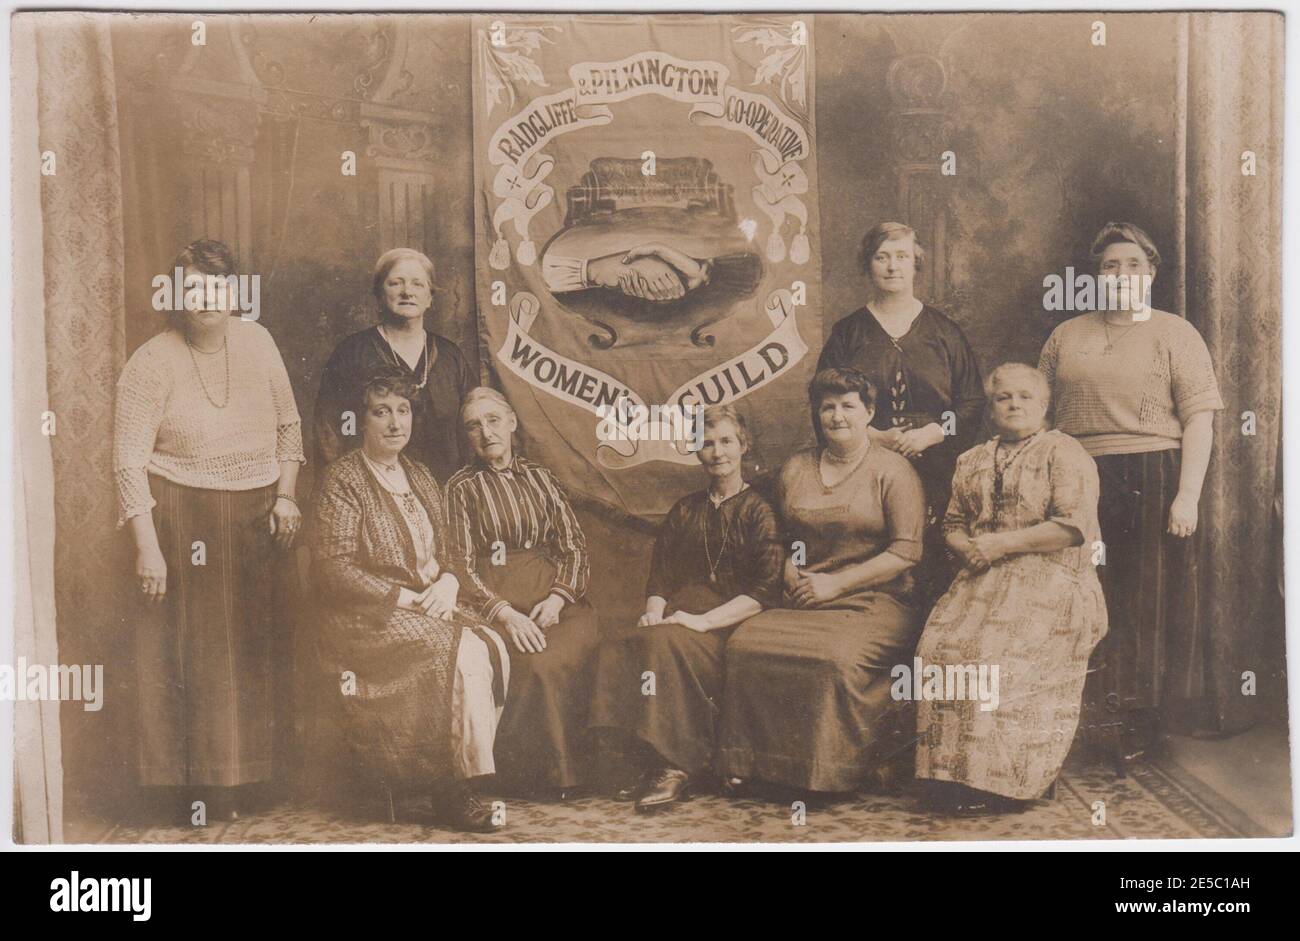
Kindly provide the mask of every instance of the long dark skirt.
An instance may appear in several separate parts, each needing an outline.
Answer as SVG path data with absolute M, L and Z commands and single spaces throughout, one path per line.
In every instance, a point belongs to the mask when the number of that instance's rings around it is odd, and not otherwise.
M 1178 449 L 1096 457 L 1100 480 L 1099 518 L 1105 550 L 1105 564 L 1097 566 L 1109 615 L 1109 631 L 1096 650 L 1085 698 L 1100 715 L 1152 714 L 1170 702 L 1197 698 L 1203 688 L 1200 666 L 1204 661 L 1204 642 L 1195 632 L 1199 602 L 1197 563 L 1201 529 L 1185 540 L 1167 532 L 1169 508 L 1178 490 L 1181 454 Z
M 274 544 L 267 524 L 276 489 L 274 484 L 249 491 L 223 491 L 188 488 L 151 474 L 154 524 L 167 568 L 165 601 L 160 605 L 139 603 L 135 645 L 139 712 L 138 764 L 140 784 L 163 786 L 235 786 L 271 780 L 274 737 L 273 719 L 275 666 L 273 655 L 276 622 L 272 609 Z
M 696 775 L 714 766 L 720 720 L 725 645 L 734 628 L 702 633 L 674 624 L 648 627 L 629 626 L 613 633 L 601 644 L 591 714 L 591 727 L 616 729 L 645 743 L 671 766 Z M 727 600 L 705 585 L 693 585 L 669 599 L 666 615 L 678 610 L 702 615 Z M 646 672 L 653 674 L 653 694 L 648 693 Z
M 726 651 L 722 753 L 725 774 L 746 779 L 755 778 L 803 790 L 834 792 L 855 791 L 873 767 L 897 747 L 895 733 L 907 727 L 911 712 L 908 704 L 892 700 L 890 670 L 899 663 L 909 663 L 922 625 L 915 609 L 884 593 L 866 593 L 859 599 L 860 609 L 803 610 L 771 609 L 748 620 L 733 634 Z
M 941 525 L 950 500 L 956 455 L 931 448 L 911 464 L 921 478 L 925 499 L 925 525 L 923 537 L 924 552 L 921 560 L 911 571 L 915 588 L 914 600 L 917 606 L 928 610 L 945 592 L 960 568 L 946 544 Z
M 496 735 L 494 754 L 499 779 L 525 787 L 569 788 L 581 783 L 587 769 L 586 729 L 598 635 L 598 621 L 594 610 L 584 599 L 575 604 L 566 604 L 557 623 L 545 631 L 547 648 L 539 653 L 519 651 L 503 629 L 501 633 L 510 657 L 510 687 Z M 489 559 L 479 559 L 479 571 L 492 590 L 525 616 L 550 593 L 556 571 L 554 563 L 538 550 L 513 550 L 504 566 L 492 566 Z

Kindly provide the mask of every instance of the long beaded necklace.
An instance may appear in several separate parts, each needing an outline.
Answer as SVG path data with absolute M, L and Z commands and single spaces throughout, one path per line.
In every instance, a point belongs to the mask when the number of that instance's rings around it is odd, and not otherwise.
M 727 519 L 726 515 L 722 510 L 720 505 L 716 509 L 724 521 L 723 536 L 716 561 L 712 556 L 709 546 L 709 527 L 706 519 L 704 529 L 704 547 L 709 568 L 709 579 L 711 583 L 717 583 L 717 570 L 724 556 L 733 522 Z
M 227 407 L 230 401 L 231 393 L 230 368 L 230 360 L 228 348 L 228 337 L 223 339 L 221 351 L 198 351 L 208 355 L 214 355 L 220 352 L 225 352 L 225 373 L 226 377 L 225 394 L 225 401 L 219 404 L 213 397 L 206 384 L 195 353 L 196 348 L 186 334 L 185 340 L 194 368 L 204 395 L 213 406 L 218 409 L 223 409 Z
M 1002 452 L 1002 442 L 1000 438 L 994 447 L 994 470 L 993 493 L 995 517 L 1000 517 L 1003 509 L 1003 500 L 1004 476 L 1016 459 L 1041 432 L 1035 432 L 1021 441 L 1017 447 L 1010 449 L 1007 457 L 1000 460 L 999 456 Z
M 384 340 L 395 366 L 405 369 L 409 369 L 396 350 L 388 336 L 384 327 L 381 323 L 378 328 L 381 336 Z M 423 390 L 427 382 L 430 366 L 427 346 L 422 352 L 423 369 L 420 381 L 415 385 L 416 391 Z

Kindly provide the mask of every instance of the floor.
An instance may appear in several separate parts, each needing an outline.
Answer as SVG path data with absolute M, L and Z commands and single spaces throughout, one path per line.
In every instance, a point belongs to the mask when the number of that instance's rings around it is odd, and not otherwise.
M 108 844 L 437 844 L 444 842 L 846 842 L 1001 840 L 1138 840 L 1145 838 L 1204 838 L 1278 836 L 1290 832 L 1290 822 L 1276 801 L 1250 799 L 1241 782 L 1266 780 L 1252 775 L 1231 783 L 1247 808 L 1235 805 L 1173 760 L 1173 754 L 1195 759 L 1203 772 L 1221 772 L 1249 741 L 1227 750 L 1183 742 L 1160 762 L 1136 764 L 1124 778 L 1101 766 L 1066 767 L 1055 801 L 1043 801 L 1023 814 L 974 819 L 942 818 L 923 811 L 912 798 L 865 794 L 820 806 L 800 807 L 770 799 L 736 801 L 708 794 L 654 816 L 637 816 L 629 806 L 595 797 L 564 803 L 507 801 L 505 831 L 489 835 L 453 833 L 412 823 L 393 823 L 313 806 L 283 806 L 259 815 L 201 828 L 132 827 L 88 820 L 69 828 L 69 841 Z
M 1293 832 L 1291 763 L 1286 728 L 1261 726 L 1231 738 L 1211 740 L 1174 736 L 1168 740 L 1163 765 L 1187 786 L 1230 816 L 1236 815 L 1234 822 L 1252 836 L 1287 836 Z
M 1056 800 L 1039 802 L 1024 814 L 972 819 L 946 818 L 924 812 L 913 797 L 864 794 L 822 805 L 801 806 L 776 798 L 733 800 L 710 794 L 652 816 L 635 815 L 629 806 L 594 796 L 564 803 L 505 801 L 506 829 L 493 835 L 466 835 L 414 824 L 381 822 L 366 816 L 308 804 L 287 805 L 230 823 L 184 828 L 126 826 L 88 818 L 68 822 L 69 842 L 225 844 L 309 843 L 716 842 L 858 842 L 1064 839 L 1076 840 L 1181 839 L 1287 835 L 1291 830 L 1289 762 L 1285 732 L 1258 729 L 1221 742 L 1174 738 L 1160 759 L 1133 766 L 1126 777 L 1117 777 L 1109 767 L 1072 760 L 1063 773 Z

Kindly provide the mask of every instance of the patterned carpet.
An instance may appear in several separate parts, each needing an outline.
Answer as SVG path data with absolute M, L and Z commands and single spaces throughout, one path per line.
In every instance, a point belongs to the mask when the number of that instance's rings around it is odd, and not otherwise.
M 441 843 L 849 842 L 1067 839 L 1214 838 L 1249 836 L 1229 821 L 1232 815 L 1213 808 L 1169 772 L 1155 765 L 1138 765 L 1123 779 L 1104 767 L 1075 768 L 1062 774 L 1055 801 L 1043 801 L 1023 814 L 966 819 L 935 816 L 924 812 L 913 797 L 864 795 L 821 806 L 809 806 L 803 825 L 794 824 L 790 804 L 758 799 L 733 800 L 711 795 L 699 796 L 687 803 L 650 816 L 636 815 L 630 805 L 590 796 L 561 804 L 508 800 L 506 829 L 491 835 L 467 835 L 415 824 L 377 822 L 309 806 L 284 806 L 262 814 L 204 828 L 114 827 L 103 843 L 208 843 L 212 844 L 325 843 Z M 1096 800 L 1105 802 L 1105 825 L 1094 825 Z

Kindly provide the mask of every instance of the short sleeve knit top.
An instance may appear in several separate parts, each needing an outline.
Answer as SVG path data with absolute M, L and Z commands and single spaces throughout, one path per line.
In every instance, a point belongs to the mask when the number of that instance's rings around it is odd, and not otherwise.
M 1196 328 L 1179 316 L 1153 309 L 1149 318 L 1125 325 L 1107 327 L 1100 312 L 1089 312 L 1062 323 L 1053 331 L 1041 353 L 1039 367 L 1051 383 L 1056 428 L 1080 441 L 1092 456 L 1165 450 L 1181 447 L 1184 424 L 1199 411 L 1224 409 L 1209 351 Z
M 304 461 L 299 416 L 283 361 L 270 333 L 258 323 L 232 316 L 227 329 L 227 350 L 209 354 L 190 349 L 182 333 L 169 329 L 145 342 L 129 359 L 117 383 L 113 456 L 121 522 L 150 510 L 154 504 L 147 478 L 151 472 L 186 487 L 235 491 L 255 489 L 277 481 L 280 461 Z

